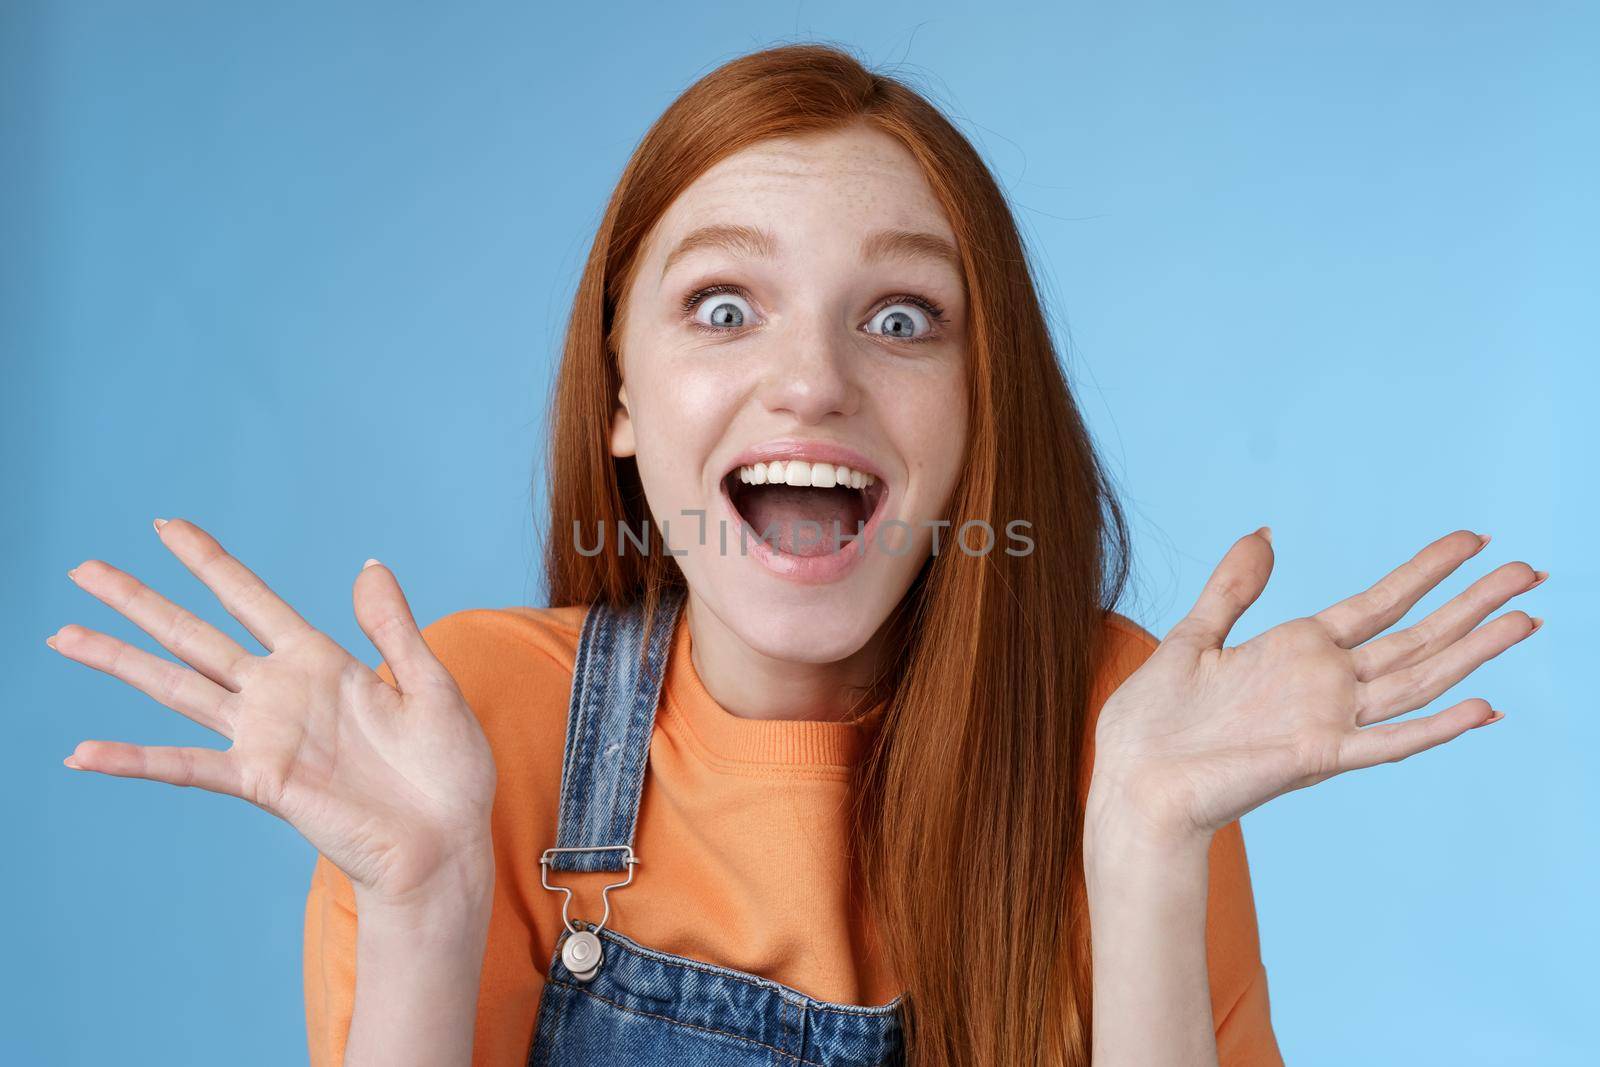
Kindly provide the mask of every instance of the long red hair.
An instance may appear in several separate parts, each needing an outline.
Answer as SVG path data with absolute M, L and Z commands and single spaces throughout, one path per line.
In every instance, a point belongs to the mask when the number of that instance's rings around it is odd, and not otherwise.
M 552 606 L 655 599 L 684 578 L 662 551 L 580 554 L 570 531 L 652 526 L 634 462 L 610 456 L 609 432 L 620 381 L 614 339 L 632 272 L 647 234 L 680 192 L 718 160 L 766 138 L 803 135 L 864 121 L 900 140 L 919 162 L 957 236 L 968 297 L 970 433 L 966 463 L 946 516 L 956 525 L 979 518 L 1001 532 L 1013 518 L 1031 521 L 1032 554 L 943 552 L 927 562 L 891 621 L 896 639 L 879 688 L 889 707 L 873 753 L 859 771 L 857 811 L 861 884 L 893 970 L 903 985 L 908 1062 L 916 1067 L 1087 1065 L 1090 1045 L 1089 941 L 1082 861 L 1083 761 L 1089 701 L 1108 609 L 1119 600 L 1129 570 L 1127 525 L 1058 362 L 1022 242 L 1003 192 L 973 146 L 922 94 L 830 45 L 789 45 L 744 55 L 703 76 L 671 104 L 638 144 L 608 202 L 575 296 L 553 400 L 549 454 L 548 593 Z

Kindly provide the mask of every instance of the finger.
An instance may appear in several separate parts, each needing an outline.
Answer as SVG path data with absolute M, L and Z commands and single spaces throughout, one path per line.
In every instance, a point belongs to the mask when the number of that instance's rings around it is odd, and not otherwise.
M 1191 611 L 1171 629 L 1166 639 L 1189 643 L 1199 648 L 1220 648 L 1238 620 L 1263 591 L 1271 572 L 1274 558 L 1270 540 L 1270 528 L 1264 527 L 1235 542 L 1209 578 Z
M 239 775 L 227 752 L 200 747 L 146 746 L 120 742 L 91 740 L 80 742 L 64 763 L 73 769 L 93 771 L 116 776 L 141 778 L 177 786 L 197 787 L 243 799 Z
M 1340 749 L 1340 770 L 1350 770 L 1400 760 L 1451 740 L 1468 730 L 1498 720 L 1489 703 L 1481 698 L 1471 698 L 1434 714 L 1403 722 L 1366 727 L 1352 732 Z
M 1528 614 L 1519 609 L 1505 613 L 1417 665 L 1387 674 L 1359 686 L 1357 723 L 1362 724 L 1381 721 L 1425 706 L 1487 661 L 1536 632 L 1538 626 Z
M 200 580 L 216 595 L 226 610 L 269 651 L 274 650 L 284 637 L 309 625 L 246 566 L 226 552 L 217 540 L 195 524 L 182 519 L 170 520 L 157 519 L 157 532 L 163 543 Z
M 405 597 L 393 573 L 377 560 L 369 559 L 356 579 L 353 591 L 354 608 L 358 622 L 388 666 L 402 693 L 450 678 L 424 640 Z
M 1535 588 L 1548 576 L 1546 572 L 1535 572 L 1526 563 L 1514 562 L 1503 566 L 1476 581 L 1466 590 L 1412 626 L 1361 645 L 1352 651 L 1352 663 L 1360 680 L 1367 681 L 1425 660 L 1469 633 L 1489 615 L 1514 597 Z
M 194 721 L 231 739 L 232 724 L 225 710 L 228 691 L 198 673 L 110 636 L 76 624 L 68 624 L 45 642 L 66 657 L 119 679 Z
M 1370 588 L 1326 608 L 1312 616 L 1322 623 L 1339 647 L 1350 649 L 1370 639 L 1396 623 L 1430 590 L 1483 548 L 1488 539 L 1466 530 L 1458 530 L 1433 542 Z
M 168 600 L 134 577 L 103 561 L 89 560 L 68 572 L 70 578 L 80 587 L 126 617 L 175 655 L 224 688 L 237 692 L 240 687 L 239 668 L 251 654 L 229 636 Z

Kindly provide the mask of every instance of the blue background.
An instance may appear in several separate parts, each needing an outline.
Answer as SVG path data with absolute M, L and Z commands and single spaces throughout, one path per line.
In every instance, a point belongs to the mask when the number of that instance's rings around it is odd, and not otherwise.
M 1235 640 L 1364 588 L 1434 538 L 1462 526 L 1494 533 L 1493 544 L 1426 601 L 1413 620 L 1498 564 L 1519 558 L 1553 574 L 1525 603 L 1548 627 L 1430 707 L 1483 694 L 1510 718 L 1405 764 L 1358 773 L 1273 802 L 1245 819 L 1277 1029 L 1291 1064 L 1591 1063 L 1596 933 L 1596 700 L 1580 670 L 1593 652 L 1597 241 L 1597 8 L 1558 4 L 1120 5 L 1113 16 L 1084 4 L 746 3 L 549 5 L 22 3 L 0 6 L 0 297 L 3 629 L 5 860 L 0 1061 L 21 1064 L 300 1063 L 304 1058 L 299 936 L 313 852 L 292 828 L 233 798 L 65 770 L 59 762 L 81 738 L 203 745 L 221 740 L 116 681 L 58 657 L 41 640 L 69 621 L 132 637 L 138 632 L 62 576 L 85 558 L 106 558 L 219 623 L 227 618 L 150 531 L 156 514 L 199 520 L 314 622 L 375 663 L 350 611 L 350 583 L 369 554 L 393 566 L 424 623 L 459 608 L 540 602 L 533 467 L 567 305 L 604 199 L 635 141 L 677 92 L 723 60 L 767 44 L 811 38 L 844 43 L 930 88 L 992 160 L 1035 250 L 1078 396 L 1126 493 L 1138 536 L 1140 582 L 1124 610 L 1164 634 L 1235 537 L 1271 522 L 1279 569 Z

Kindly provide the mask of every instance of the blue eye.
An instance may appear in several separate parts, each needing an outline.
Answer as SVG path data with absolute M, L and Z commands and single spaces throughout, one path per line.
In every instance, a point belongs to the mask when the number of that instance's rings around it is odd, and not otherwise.
M 869 324 L 869 331 L 877 335 L 897 340 L 915 341 L 924 339 L 933 329 L 928 312 L 913 303 L 900 302 L 886 306 L 875 315 Z
M 687 302 L 695 325 L 712 330 L 724 330 L 737 328 L 754 318 L 754 312 L 743 297 L 729 290 L 713 288 L 692 295 Z

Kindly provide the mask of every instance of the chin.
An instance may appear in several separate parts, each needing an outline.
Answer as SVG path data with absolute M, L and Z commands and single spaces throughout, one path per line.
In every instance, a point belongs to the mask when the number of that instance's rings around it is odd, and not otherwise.
M 849 579 L 829 586 L 798 585 L 767 575 L 753 581 L 751 574 L 723 576 L 722 588 L 701 597 L 727 629 L 756 653 L 777 660 L 810 664 L 836 663 L 852 657 L 869 643 L 894 607 L 895 598 L 887 598 L 859 571 Z

